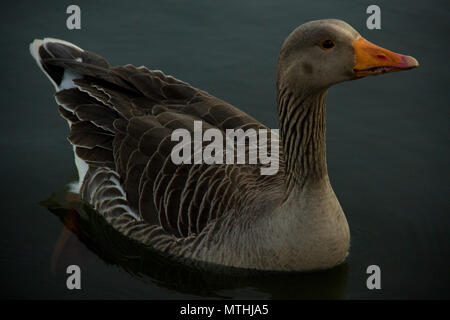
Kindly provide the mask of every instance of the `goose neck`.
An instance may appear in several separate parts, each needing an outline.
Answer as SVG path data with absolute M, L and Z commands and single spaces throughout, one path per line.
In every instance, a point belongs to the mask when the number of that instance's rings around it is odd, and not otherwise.
M 287 89 L 279 89 L 278 94 L 278 110 L 280 126 L 281 143 L 283 148 L 283 155 L 285 163 L 285 169 L 287 189 L 291 191 L 295 188 L 303 188 L 307 183 L 309 184 L 328 180 L 326 161 L 326 101 L 327 89 L 315 93 L 306 95 L 302 94 L 297 94 Z

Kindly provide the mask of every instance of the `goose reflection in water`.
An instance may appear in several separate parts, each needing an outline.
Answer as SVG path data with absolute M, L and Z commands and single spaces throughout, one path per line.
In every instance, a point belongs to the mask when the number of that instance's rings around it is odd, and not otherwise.
M 206 263 L 181 261 L 164 255 L 146 247 L 123 235 L 112 227 L 87 204 L 80 201 L 78 196 L 65 189 L 54 194 L 40 204 L 58 217 L 64 225 L 60 236 L 57 240 L 53 254 L 51 266 L 55 273 L 66 273 L 61 267 L 67 262 L 83 264 L 84 259 L 88 259 L 85 250 L 91 251 L 108 265 L 115 265 L 139 280 L 148 283 L 153 283 L 180 292 L 206 298 L 232 298 L 236 289 L 247 298 L 278 299 L 344 299 L 347 285 L 348 271 L 348 264 L 344 263 L 332 269 L 313 272 L 278 272 L 250 270 L 226 267 Z

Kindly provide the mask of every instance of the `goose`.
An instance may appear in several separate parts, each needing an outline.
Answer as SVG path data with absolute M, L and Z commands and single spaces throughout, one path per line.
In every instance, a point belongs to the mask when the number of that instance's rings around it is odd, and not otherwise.
M 192 133 L 194 121 L 201 121 L 204 127 L 217 129 L 223 132 L 228 129 L 269 129 L 252 117 L 224 101 L 160 71 L 130 65 L 111 67 L 103 57 L 65 41 L 51 38 L 37 39 L 30 44 L 31 55 L 55 87 L 59 113 L 69 124 L 70 132 L 68 139 L 72 145 L 79 178 L 72 189 L 115 229 L 127 237 L 150 249 L 183 261 L 247 269 L 282 271 L 305 271 L 331 268 L 343 262 L 349 253 L 350 231 L 345 215 L 331 186 L 326 166 L 326 99 L 328 88 L 340 82 L 419 67 L 419 63 L 412 57 L 395 53 L 370 43 L 346 22 L 334 19 L 309 21 L 297 27 L 284 41 L 279 57 L 276 86 L 280 149 L 278 154 L 279 170 L 273 175 L 261 175 L 259 169 L 263 164 L 238 164 L 172 163 L 171 153 L 176 143 L 170 136 L 176 129 L 183 128 Z

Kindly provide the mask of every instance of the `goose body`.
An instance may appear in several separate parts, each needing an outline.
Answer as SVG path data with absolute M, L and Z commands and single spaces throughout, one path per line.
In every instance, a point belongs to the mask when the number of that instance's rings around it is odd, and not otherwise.
M 73 147 L 80 180 L 73 189 L 115 228 L 125 235 L 156 250 L 178 257 L 235 267 L 265 270 L 309 270 L 330 268 L 342 262 L 348 254 L 350 233 L 344 213 L 331 187 L 326 168 L 325 143 L 326 94 L 329 87 L 336 83 L 369 75 L 408 69 L 419 66 L 414 58 L 393 53 L 367 42 L 350 25 L 338 20 L 320 20 L 307 23 L 294 30 L 283 45 L 278 63 L 277 100 L 280 128 L 279 171 L 272 175 L 260 175 L 261 164 L 174 164 L 170 154 L 176 142 L 170 138 L 174 130 L 183 128 L 192 133 L 194 121 L 202 121 L 204 129 L 214 128 L 224 132 L 228 129 L 269 129 L 254 118 L 225 102 L 164 73 L 130 65 L 112 67 L 101 57 L 65 41 L 49 38 L 34 41 L 30 46 L 31 54 L 55 87 L 58 110 L 70 125 L 69 140 Z

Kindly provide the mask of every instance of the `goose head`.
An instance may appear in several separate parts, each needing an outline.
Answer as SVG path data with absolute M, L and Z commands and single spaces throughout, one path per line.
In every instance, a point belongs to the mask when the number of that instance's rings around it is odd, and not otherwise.
M 278 65 L 278 89 L 289 88 L 302 93 L 313 93 L 319 90 L 324 90 L 337 83 L 355 79 L 414 68 L 419 66 L 417 60 L 412 57 L 396 53 L 380 47 L 366 40 L 354 29 L 342 20 L 328 19 L 308 22 L 295 29 L 284 42 L 280 54 Z

